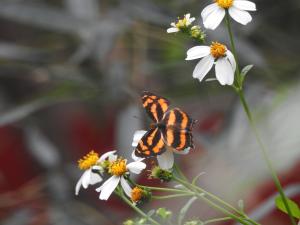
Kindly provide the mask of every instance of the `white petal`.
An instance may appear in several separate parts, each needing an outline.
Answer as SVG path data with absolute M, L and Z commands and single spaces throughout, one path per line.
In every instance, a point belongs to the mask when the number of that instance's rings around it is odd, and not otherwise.
M 193 22 L 195 21 L 195 17 L 193 17 L 188 20 L 188 25 L 189 25 Z
M 176 27 L 172 27 L 167 29 L 167 33 L 172 33 L 177 32 L 180 30 Z
M 231 64 L 230 63 L 226 58 L 219 58 L 216 63 L 215 69 L 216 71 L 216 77 L 222 86 L 223 85 L 233 85 L 234 75 Z
M 173 152 L 177 154 L 185 155 L 188 154 L 191 149 L 191 147 L 189 147 L 181 151 L 179 151 L 174 149 Z
M 128 197 L 132 197 L 131 196 L 132 189 L 124 177 L 122 175 L 121 180 L 121 185 L 125 193 Z
M 89 186 L 92 172 L 91 169 L 89 169 L 85 171 L 82 176 L 82 185 L 85 189 Z
M 202 10 L 201 14 L 202 20 L 205 20 L 207 16 L 213 12 L 214 11 L 218 9 L 220 7 L 216 4 L 218 3 L 215 3 L 211 4 L 207 6 Z
M 229 13 L 232 18 L 239 23 L 243 24 L 244 25 L 245 25 L 251 21 L 252 19 L 251 15 L 247 12 L 239 9 L 233 6 L 230 8 L 229 9 Z
M 250 1 L 242 0 L 236 0 L 233 2 L 233 6 L 234 6 L 239 9 L 241 10 L 252 11 L 256 11 L 256 4 Z
M 236 68 L 236 62 L 234 56 L 231 52 L 232 51 L 227 50 L 226 53 L 227 57 L 231 64 L 234 72 L 235 72 Z
M 190 13 L 186 14 L 183 16 L 188 20 L 190 17 Z
M 102 181 L 103 180 L 101 176 L 99 174 L 91 172 L 93 173 L 91 173 L 90 184 L 93 185 Z
M 175 22 L 173 22 L 170 24 L 172 27 L 176 27 L 176 26 Z
M 113 176 L 107 180 L 98 190 L 100 189 L 101 193 L 100 194 L 99 199 L 103 200 L 107 200 L 118 185 L 120 180 L 120 177 L 118 176 Z
M 101 162 L 107 159 L 116 153 L 116 150 L 112 151 L 110 151 L 105 153 L 99 158 L 98 162 Z
M 135 131 L 135 132 L 133 136 L 133 140 L 132 145 L 133 147 L 137 147 L 138 143 L 145 134 L 147 131 L 143 130 L 139 130 Z
M 78 181 L 75 188 L 75 195 L 78 195 L 81 187 L 82 185 L 82 180 L 83 174 Z
M 222 8 L 219 7 L 211 13 L 205 18 L 204 17 L 203 23 L 205 28 L 214 30 L 215 29 L 216 29 L 223 19 L 225 15 L 225 10 Z
M 192 60 L 204 57 L 210 54 L 210 47 L 208 46 L 196 46 L 191 48 L 187 51 L 187 55 L 186 60 Z
M 132 162 L 127 165 L 127 169 L 131 172 L 137 174 L 138 174 L 143 170 L 146 168 L 146 164 L 140 161 L 135 161 L 137 162 Z
M 157 156 L 158 164 L 161 169 L 167 170 L 172 168 L 174 163 L 174 155 L 172 150 L 168 149 L 162 154 Z
M 135 151 L 134 149 L 131 155 L 132 159 L 135 161 L 139 161 L 143 159 L 144 158 L 139 157 L 135 155 Z
M 206 75 L 210 70 L 212 67 L 214 63 L 214 57 L 210 55 L 209 55 L 205 57 L 198 62 L 193 72 L 193 78 L 197 78 L 201 82 Z

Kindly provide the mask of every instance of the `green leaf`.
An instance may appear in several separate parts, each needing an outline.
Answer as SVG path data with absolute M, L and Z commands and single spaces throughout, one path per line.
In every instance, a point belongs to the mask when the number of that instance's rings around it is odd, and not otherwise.
M 167 219 L 172 216 L 172 212 L 164 208 L 160 208 L 156 210 L 156 214 L 162 218 L 163 219 Z
M 152 210 L 150 210 L 147 214 L 148 217 L 150 217 L 154 215 L 155 211 L 153 208 Z
M 186 214 L 188 210 L 196 199 L 197 199 L 196 197 L 192 197 L 192 198 L 188 200 L 188 201 L 182 208 L 179 213 L 178 220 L 178 225 L 181 225 Z
M 293 201 L 289 199 L 287 199 L 289 207 L 291 211 L 292 216 L 293 216 L 298 219 L 300 219 L 300 210 L 297 204 Z M 277 196 L 275 199 L 275 203 L 278 209 L 287 214 L 287 210 L 283 201 L 281 197 L 282 196 Z
M 244 202 L 241 198 L 238 202 L 238 206 L 243 213 L 244 211 Z
M 217 79 L 215 78 L 209 78 L 205 80 L 206 82 L 217 81 Z
M 242 76 L 246 76 L 246 75 L 253 67 L 253 65 L 249 65 L 245 66 L 242 70 L 241 73 Z

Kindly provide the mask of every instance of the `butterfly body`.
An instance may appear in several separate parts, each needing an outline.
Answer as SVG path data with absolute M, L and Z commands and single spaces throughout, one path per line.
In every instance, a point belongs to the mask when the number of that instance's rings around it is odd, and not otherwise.
M 182 151 L 188 148 L 193 148 L 192 133 L 191 133 L 195 120 L 191 119 L 187 114 L 178 108 L 168 109 L 170 104 L 168 100 L 164 98 L 149 92 L 143 92 L 142 97 L 143 106 L 150 117 L 154 122 L 150 124 L 150 129 L 142 138 L 139 142 L 135 150 L 135 155 L 141 157 L 147 157 L 159 155 L 166 151 L 165 145 L 178 151 Z

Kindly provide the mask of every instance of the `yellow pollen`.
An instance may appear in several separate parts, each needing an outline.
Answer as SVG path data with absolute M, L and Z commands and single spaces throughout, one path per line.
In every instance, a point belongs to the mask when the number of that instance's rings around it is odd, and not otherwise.
M 180 29 L 181 28 L 185 28 L 187 25 L 187 20 L 185 16 L 183 19 L 179 19 L 177 23 L 176 22 L 176 27 Z
M 126 164 L 126 160 L 122 159 L 117 159 L 116 161 L 112 162 L 109 166 L 109 173 L 111 173 L 113 175 L 120 176 L 126 173 L 127 171 Z
M 93 151 L 91 151 L 81 159 L 79 160 L 78 161 L 78 167 L 82 170 L 86 170 L 90 168 L 96 164 L 99 158 L 99 157 L 98 153 L 97 153 L 92 150 Z
M 233 4 L 233 1 L 235 0 L 215 0 L 216 3 L 221 7 L 225 9 L 226 9 L 230 8 Z
M 212 42 L 212 44 L 210 46 L 210 52 L 213 57 L 217 59 L 217 58 L 224 57 L 226 54 L 226 46 L 217 42 Z
M 138 187 L 134 187 L 132 190 L 131 195 L 131 199 L 133 202 L 137 202 L 141 200 L 143 196 L 143 191 L 142 189 Z

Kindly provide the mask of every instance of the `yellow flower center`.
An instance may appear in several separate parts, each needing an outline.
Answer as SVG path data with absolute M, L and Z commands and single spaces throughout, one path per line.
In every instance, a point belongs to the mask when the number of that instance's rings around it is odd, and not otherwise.
M 187 20 L 185 16 L 183 19 L 179 19 L 177 23 L 176 22 L 176 27 L 180 29 L 180 28 L 184 28 L 187 27 Z
M 99 157 L 98 153 L 97 153 L 92 150 L 91 152 L 90 152 L 82 158 L 83 159 L 78 160 L 78 167 L 82 170 L 86 170 L 90 168 L 96 164 L 99 158 Z
M 134 187 L 132 190 L 131 195 L 131 199 L 133 202 L 137 202 L 141 200 L 143 196 L 143 191 L 142 189 L 138 187 Z
M 109 173 L 111 173 L 113 175 L 120 176 L 126 173 L 127 171 L 126 164 L 126 160 L 122 159 L 117 159 L 116 161 L 112 162 L 109 166 Z
M 210 52 L 213 57 L 217 59 L 217 58 L 224 57 L 226 54 L 226 46 L 220 43 L 216 42 L 212 42 L 212 44 L 210 46 Z
M 226 9 L 230 8 L 233 4 L 233 1 L 235 0 L 215 0 L 218 5 L 223 8 Z

